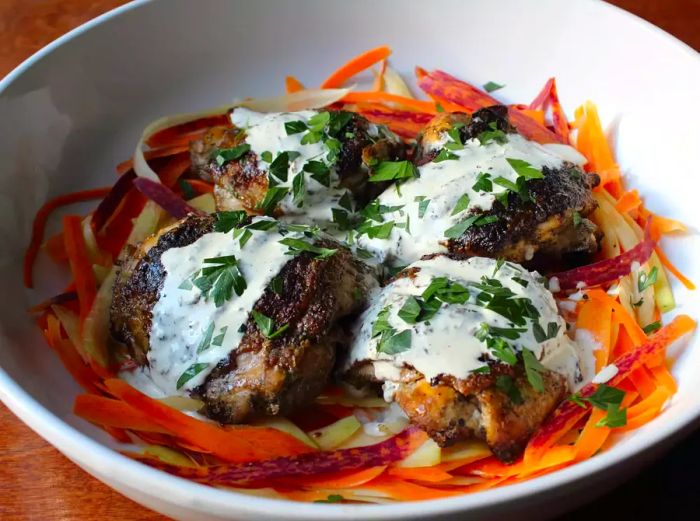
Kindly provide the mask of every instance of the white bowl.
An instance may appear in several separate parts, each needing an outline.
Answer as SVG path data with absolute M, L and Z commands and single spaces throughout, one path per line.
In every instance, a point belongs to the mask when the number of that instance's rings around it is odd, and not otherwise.
M 605 124 L 610 124 L 619 160 L 630 183 L 647 195 L 650 208 L 680 219 L 697 229 L 700 225 L 697 200 L 700 157 L 700 60 L 694 51 L 653 26 L 607 4 L 590 1 L 445 0 L 421 1 L 286 1 L 164 0 L 129 4 L 80 27 L 34 55 L 0 82 L 0 266 L 0 284 L 6 297 L 0 303 L 0 398 L 27 424 L 85 470 L 136 501 L 168 515 L 184 519 L 326 519 L 455 518 L 469 513 L 472 519 L 501 518 L 505 513 L 551 515 L 580 501 L 646 461 L 660 444 L 688 427 L 700 414 L 700 342 L 691 340 L 674 368 L 680 387 L 670 406 L 660 417 L 601 454 L 576 466 L 516 485 L 445 500 L 380 506 L 298 504 L 241 495 L 188 482 L 138 464 L 113 451 L 104 433 L 70 414 L 78 388 L 45 344 L 24 310 L 66 282 L 42 262 L 37 291 L 22 288 L 20 263 L 35 210 L 50 195 L 112 183 L 115 164 L 129 155 L 143 126 L 157 116 L 215 106 L 241 96 L 271 95 L 282 91 L 284 75 L 292 73 L 311 85 L 318 82 L 335 66 L 360 51 L 385 42 L 394 48 L 393 64 L 408 76 L 415 64 L 443 69 L 478 84 L 493 80 L 508 86 L 497 94 L 506 101 L 529 101 L 549 76 L 556 75 L 564 106 L 569 112 L 586 98 L 596 101 Z M 700 240 L 693 236 L 663 242 L 669 254 L 692 279 L 700 280 Z M 676 286 L 679 310 L 700 318 L 700 303 L 688 292 Z

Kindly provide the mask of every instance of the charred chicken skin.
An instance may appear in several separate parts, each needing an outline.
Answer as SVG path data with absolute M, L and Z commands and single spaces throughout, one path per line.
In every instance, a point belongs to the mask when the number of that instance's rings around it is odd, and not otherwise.
M 335 362 L 336 348 L 346 340 L 339 320 L 362 309 L 369 288 L 373 283 L 365 266 L 353 258 L 349 251 L 331 239 L 315 238 L 314 247 L 336 251 L 325 259 L 305 251 L 284 260 L 272 288 L 270 284 L 253 300 L 254 305 L 250 314 L 240 327 L 241 338 L 237 344 L 228 346 L 229 353 L 215 365 L 201 384 L 191 390 L 190 394 L 204 401 L 204 414 L 223 423 L 237 423 L 254 416 L 287 414 L 312 400 L 326 384 Z M 213 231 L 215 217 L 190 215 L 145 241 L 124 263 L 114 287 L 114 295 L 111 307 L 111 331 L 114 338 L 125 345 L 134 361 L 147 368 L 153 360 L 149 358 L 153 340 L 152 334 L 155 306 L 161 297 L 167 273 L 161 261 L 167 251 L 188 246 Z M 284 329 L 272 336 L 253 316 L 254 312 Z M 265 268 L 266 258 L 254 260 L 261 270 Z
M 384 128 L 373 124 L 359 114 L 343 111 L 298 112 L 268 115 L 267 119 L 254 126 L 266 133 L 270 140 L 256 140 L 251 128 L 215 127 L 200 140 L 192 142 L 190 149 L 193 168 L 197 176 L 214 182 L 217 208 L 227 210 L 244 208 L 250 212 L 279 215 L 305 212 L 299 208 L 308 208 L 316 204 L 325 204 L 336 195 L 349 190 L 358 206 L 362 206 L 380 193 L 387 183 L 368 183 L 374 165 L 381 161 L 404 159 L 405 147 L 400 139 Z M 289 198 L 296 194 L 291 177 L 296 177 L 295 171 L 306 172 L 305 189 L 309 195 L 303 205 L 281 204 L 266 206 L 266 196 L 273 186 L 289 188 Z M 275 161 L 281 152 L 290 153 L 285 159 L 291 163 L 290 178 L 279 179 L 270 174 L 270 170 L 275 168 Z M 245 147 L 247 151 L 229 161 L 223 162 L 218 154 L 222 151 L 236 150 Z M 306 125 L 317 114 L 330 116 L 327 123 L 316 123 L 317 127 Z M 302 153 L 311 146 L 317 146 L 320 153 L 306 157 Z M 299 123 L 301 130 L 279 124 L 282 117 L 287 119 L 286 123 Z M 234 114 L 258 114 L 244 109 L 235 109 Z M 314 132 L 315 136 L 304 141 L 304 136 Z M 314 163 L 314 167 L 306 167 L 306 159 Z M 270 146 L 254 146 L 261 141 Z M 240 125 L 249 122 L 241 119 Z

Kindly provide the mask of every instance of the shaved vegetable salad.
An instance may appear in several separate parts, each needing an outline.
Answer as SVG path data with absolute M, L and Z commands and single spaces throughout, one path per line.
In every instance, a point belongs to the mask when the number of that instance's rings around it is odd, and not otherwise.
M 689 290 L 696 289 L 663 252 L 661 238 L 686 232 L 684 224 L 649 211 L 639 191 L 627 188 L 604 133 L 595 104 L 589 101 L 576 109 L 570 120 L 560 104 L 555 78 L 550 78 L 532 102 L 508 105 L 509 119 L 522 136 L 540 143 L 572 144 L 586 159 L 585 171 L 596 172 L 602 181 L 593 191 L 598 206 L 592 219 L 604 234 L 598 256 L 592 264 L 549 275 L 549 285 L 567 322 L 576 325 L 572 335 L 595 342 L 595 379 L 556 407 L 531 438 L 523 455 L 510 466 L 496 459 L 482 441 L 467 441 L 443 449 L 403 417 L 393 417 L 389 404 L 379 398 L 359 398 L 329 385 L 311 406 L 288 417 L 272 417 L 248 425 L 224 426 L 195 414 L 202 402 L 181 396 L 153 399 L 116 377 L 129 361 L 114 360 L 109 351 L 109 312 L 117 258 L 126 245 L 135 246 L 188 213 L 214 213 L 213 184 L 190 175 L 189 144 L 215 126 L 230 126 L 229 105 L 198 113 L 169 116 L 153 122 L 144 131 L 131 158 L 117 165 L 114 185 L 55 197 L 38 210 L 24 264 L 24 285 L 33 288 L 35 262 L 42 253 L 69 268 L 72 276 L 64 291 L 31 309 L 47 342 L 85 393 L 75 399 L 74 414 L 103 429 L 119 443 L 124 454 L 145 464 L 199 483 L 265 496 L 323 503 L 376 503 L 443 498 L 521 482 L 580 462 L 613 445 L 626 433 L 658 417 L 676 391 L 667 347 L 695 329 L 695 320 L 682 314 L 667 322 L 662 316 L 676 306 L 669 278 L 674 277 Z M 498 103 L 499 83 L 489 82 L 482 89 L 440 70 L 415 69 L 415 82 L 422 93 L 420 99 L 388 62 L 391 50 L 384 45 L 357 56 L 333 71 L 318 87 L 309 88 L 293 75 L 285 79 L 286 94 L 275 99 L 246 99 L 238 104 L 260 112 L 301 110 L 330 107 L 356 112 L 410 142 L 438 112 L 472 112 Z M 65 215 L 59 233 L 46 237 L 47 224 L 54 209 L 91 200 L 100 202 L 88 215 Z M 358 87 L 370 70 L 373 76 L 365 91 Z

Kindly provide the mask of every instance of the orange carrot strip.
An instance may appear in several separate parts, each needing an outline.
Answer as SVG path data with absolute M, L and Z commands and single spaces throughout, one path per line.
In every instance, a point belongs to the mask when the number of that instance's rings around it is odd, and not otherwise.
M 384 90 L 384 77 L 387 66 L 387 60 L 382 60 L 379 72 L 376 73 L 375 79 L 373 83 L 372 90 L 378 92 Z
M 97 290 L 95 278 L 93 274 L 92 267 L 87 251 L 82 231 L 82 218 L 74 215 L 70 215 L 63 218 L 65 248 L 71 269 L 76 285 L 76 289 L 80 306 L 80 314 L 81 320 L 86 317 L 92 306 Z
M 633 316 L 631 316 L 619 302 L 608 295 L 603 291 L 599 289 L 593 289 L 586 292 L 591 299 L 601 300 L 609 303 L 615 316 L 615 319 L 620 321 L 620 323 L 625 329 L 636 346 L 640 345 L 646 341 L 647 337 Z
M 324 474 L 316 476 L 306 477 L 296 477 L 289 481 L 291 486 L 300 486 L 331 489 L 356 487 L 364 484 L 374 479 L 383 473 L 387 466 L 377 466 L 361 470 L 341 471 L 330 474 Z
M 388 46 L 381 46 L 365 52 L 353 58 L 336 70 L 321 84 L 321 88 L 339 88 L 349 79 L 359 73 L 367 69 L 373 65 L 389 57 L 392 51 Z
M 48 344 L 57 354 L 62 363 L 77 383 L 87 391 L 93 393 L 99 393 L 101 392 L 97 384 L 99 378 L 94 372 L 84 361 L 70 341 L 62 337 L 60 322 L 53 314 L 47 314 L 47 327 L 44 334 Z
M 674 394 L 677 390 L 677 384 L 673 376 L 665 364 L 665 363 L 658 366 L 651 368 L 650 370 L 654 378 L 659 386 L 665 388 L 670 391 L 671 394 Z
M 118 428 L 114 427 L 105 426 L 101 426 L 112 438 L 118 442 L 123 443 L 133 443 L 127 432 L 123 429 Z
M 307 89 L 298 79 L 290 75 L 285 77 L 285 87 L 288 94 L 301 91 Z
M 664 267 L 674 275 L 687 289 L 695 291 L 696 287 L 692 281 L 685 277 L 683 273 L 673 264 L 671 262 L 661 248 L 657 247 L 655 250 L 658 256 L 660 261 Z
M 667 400 L 672 396 L 672 392 L 668 389 L 662 386 L 657 388 L 650 394 L 635 405 L 628 408 L 627 415 L 628 419 L 632 419 L 649 410 L 652 409 L 657 411 L 662 409 Z
M 521 112 L 532 119 L 537 122 L 541 125 L 545 125 L 545 116 L 543 110 L 524 109 L 520 109 Z
M 453 476 L 447 472 L 436 467 L 418 467 L 414 468 L 392 467 L 388 471 L 388 475 L 401 479 L 422 481 L 427 482 L 439 482 L 448 480 L 453 478 Z
M 668 324 L 660 329 L 641 346 L 614 361 L 619 371 L 607 384 L 614 387 L 621 383 L 634 371 L 665 350 L 668 345 L 695 328 L 696 322 L 686 315 L 679 315 Z M 591 407 L 582 408 L 568 400 L 561 403 L 542 424 L 529 442 L 525 452 L 525 461 L 535 461 L 545 456 L 549 449 L 581 419 Z M 596 386 L 589 383 L 580 390 L 581 396 L 586 397 L 591 395 L 595 392 Z
M 46 251 L 53 261 L 59 263 L 67 262 L 67 255 L 65 249 L 64 241 L 62 231 L 46 239 L 43 245 Z
M 154 421 L 191 445 L 198 447 L 228 462 L 241 463 L 283 456 L 289 456 L 314 451 L 310 447 L 290 435 L 276 429 L 256 427 L 246 427 L 226 428 L 192 418 L 141 393 L 120 379 L 106 379 L 105 384 L 112 394 L 148 416 Z
M 181 153 L 171 157 L 163 167 L 156 171 L 161 181 L 165 186 L 172 187 L 176 184 L 177 180 L 185 173 L 190 166 L 191 162 L 189 153 Z
M 596 299 L 590 298 L 581 304 L 576 325 L 577 329 L 587 330 L 592 335 L 601 347 L 593 352 L 596 360 L 596 372 L 600 371 L 607 364 L 610 357 L 611 349 L 611 336 L 613 309 L 608 299 Z
M 632 372 L 629 377 L 630 380 L 643 398 L 650 396 L 657 388 L 657 386 L 653 378 L 646 367 L 640 367 Z
M 615 206 L 618 212 L 625 213 L 637 209 L 642 203 L 641 199 L 637 190 L 635 189 L 624 192 L 617 202 Z
M 231 126 L 231 122 L 228 113 L 208 116 L 163 129 L 153 134 L 146 140 L 146 144 L 152 148 L 156 148 L 178 144 L 184 144 L 190 140 L 192 134 L 205 132 L 210 128 L 216 126 Z
M 458 495 L 464 493 L 459 489 L 440 489 L 422 486 L 389 476 L 385 474 L 366 484 L 362 487 L 369 489 L 380 491 L 389 494 L 391 498 L 398 500 L 425 500 Z
M 607 412 L 600 409 L 594 409 L 591 414 L 586 424 L 574 446 L 576 453 L 575 460 L 580 461 L 586 459 L 592 456 L 600 449 L 607 439 L 610 433 L 611 429 L 607 427 L 596 427 L 596 424 L 606 416 Z
M 33 288 L 33 275 L 32 270 L 42 243 L 47 221 L 52 212 L 58 208 L 71 204 L 102 198 L 106 196 L 111 189 L 107 187 L 81 191 L 63 195 L 53 198 L 46 202 L 38 211 L 33 222 L 31 239 L 25 254 L 23 268 L 23 273 L 24 285 L 29 288 Z
M 74 403 L 73 412 L 78 416 L 90 422 L 104 426 L 133 430 L 166 434 L 172 434 L 169 430 L 154 421 L 147 415 L 122 401 L 91 394 L 77 396 Z
M 437 113 L 436 106 L 434 102 L 419 100 L 385 92 L 369 91 L 362 92 L 349 92 L 341 101 L 348 103 L 374 102 L 385 103 L 396 103 L 420 112 L 435 114 Z

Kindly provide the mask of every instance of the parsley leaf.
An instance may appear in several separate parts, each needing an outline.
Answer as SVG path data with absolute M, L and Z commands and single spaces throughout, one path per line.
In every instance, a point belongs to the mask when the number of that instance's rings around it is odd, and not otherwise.
M 556 337 L 559 331 L 560 327 L 556 322 L 550 322 L 547 327 L 546 333 L 538 322 L 533 322 L 533 332 L 535 339 L 538 343 L 541 343 Z
M 308 127 L 306 123 L 300 120 L 295 121 L 291 121 L 284 124 L 287 135 L 291 135 L 295 134 L 300 133 L 308 129 Z
M 409 161 L 381 161 L 374 169 L 373 175 L 369 179 L 370 182 L 378 182 L 395 180 L 408 179 L 413 177 L 417 177 L 417 170 L 414 164 Z
M 473 190 L 477 192 L 481 191 L 482 192 L 489 192 L 493 191 L 493 185 L 491 180 L 491 176 L 487 173 L 482 172 L 478 174 L 477 179 L 475 183 L 472 187 Z
M 320 247 L 314 245 L 301 239 L 288 237 L 278 241 L 283 245 L 288 246 L 289 250 L 285 253 L 295 255 L 305 252 L 309 252 L 315 254 L 317 258 L 324 259 L 329 257 L 336 253 L 337 249 L 335 249 Z
M 184 179 L 178 179 L 178 185 L 182 191 L 182 195 L 185 200 L 188 200 L 196 197 L 196 193 L 191 184 Z
M 289 324 L 285 324 L 276 329 L 273 319 L 253 309 L 251 313 L 258 328 L 265 337 L 269 339 L 272 339 L 280 335 L 289 328 Z
M 183 373 L 178 379 L 176 383 L 176 388 L 179 389 L 182 387 L 190 380 L 207 368 L 208 368 L 209 364 L 205 363 L 196 363 L 187 368 Z
M 250 145 L 244 142 L 243 144 L 230 148 L 219 149 L 216 151 L 215 160 L 218 165 L 221 166 L 230 161 L 237 159 L 241 157 L 250 150 Z
M 655 265 L 648 274 L 645 272 L 640 272 L 638 276 L 638 285 L 637 283 L 639 294 L 656 283 L 658 275 L 658 269 Z
M 298 207 L 302 207 L 306 191 L 306 186 L 304 172 L 299 172 L 294 178 L 292 184 L 293 203 Z
M 324 186 L 329 187 L 330 185 L 330 170 L 328 166 L 321 161 L 308 161 L 303 168 L 304 171 L 310 173 L 312 178 Z
M 277 276 L 272 279 L 270 283 L 270 287 L 273 292 L 278 295 L 282 293 L 284 288 L 283 279 L 279 276 Z
M 419 202 L 418 209 L 418 216 L 419 218 L 423 218 L 425 214 L 430 203 L 430 199 L 428 199 L 424 196 L 416 196 L 415 199 L 416 202 Z
M 497 221 L 499 216 L 491 215 L 482 215 L 474 214 L 461 221 L 449 228 L 444 233 L 446 238 L 457 239 L 473 226 L 483 226 Z
M 468 209 L 469 208 L 470 200 L 468 194 L 463 194 L 458 200 L 455 206 L 450 215 L 455 215 L 459 213 Z
M 527 349 L 522 349 L 522 356 L 528 381 L 533 388 L 540 393 L 544 391 L 544 385 L 541 373 L 545 368 L 535 356 L 533 352 Z
M 605 427 L 612 428 L 625 426 L 627 423 L 627 408 L 621 409 L 617 406 L 612 404 L 608 406 L 606 416 L 596 423 L 595 427 Z
M 211 322 L 207 328 L 197 349 L 197 353 L 200 353 L 208 349 L 211 345 L 213 335 L 215 327 L 214 322 Z
M 220 330 L 218 335 L 212 339 L 211 344 L 212 345 L 217 346 L 221 346 L 225 337 L 226 331 L 227 333 L 228 326 L 223 326 Z
M 248 217 L 246 212 L 242 210 L 238 211 L 223 211 L 215 213 L 214 231 L 218 232 L 227 233 L 245 223 Z
M 506 133 L 499 129 L 496 122 L 492 122 L 488 124 L 489 130 L 483 131 L 477 135 L 477 139 L 478 139 L 481 145 L 486 145 L 493 141 L 500 144 L 506 143 L 508 139 Z
M 505 158 L 508 163 L 518 175 L 528 180 L 533 179 L 539 179 L 544 178 L 544 174 L 539 170 L 526 161 L 520 159 L 510 158 Z
M 506 86 L 492 81 L 489 81 L 483 85 L 483 89 L 488 93 L 493 92 L 502 88 Z
M 381 339 L 377 347 L 377 353 L 394 354 L 403 352 L 411 348 L 411 330 L 407 329 L 399 333 Z
M 510 376 L 506 375 L 497 375 L 495 385 L 497 389 L 498 389 L 508 396 L 512 403 L 519 405 L 525 402 L 519 390 L 514 381 Z
M 581 214 L 577 211 L 572 212 L 572 217 L 573 223 L 575 227 L 579 227 L 581 225 L 582 219 Z
M 289 151 L 285 151 L 279 153 L 269 166 L 269 173 L 281 181 L 286 182 L 288 178 L 289 163 L 291 159 Z
M 209 298 L 210 292 L 213 297 L 216 307 L 220 307 L 226 301 L 231 299 L 234 292 L 239 296 L 244 292 L 247 286 L 245 280 L 238 267 L 238 262 L 234 255 L 212 258 L 208 258 L 203 261 L 206 266 L 200 270 L 200 276 L 193 280 L 193 284 L 201 291 L 205 298 Z
M 645 325 L 643 328 L 644 333 L 648 335 L 656 331 L 661 328 L 661 323 L 658 321 Z
M 278 204 L 289 192 L 289 188 L 277 186 L 273 186 L 268 189 L 262 202 L 259 203 L 257 207 L 263 211 L 265 215 L 272 215 Z
M 458 156 L 447 149 L 443 147 L 431 162 L 437 163 L 448 160 L 454 160 L 458 159 Z
M 603 410 L 607 410 L 610 405 L 613 405 L 619 407 L 625 395 L 624 391 L 620 389 L 603 384 L 600 384 L 591 396 L 582 398 L 596 408 Z
M 332 494 L 327 496 L 327 499 L 317 500 L 314 501 L 314 503 L 339 503 L 345 500 L 345 498 L 341 495 L 336 494 Z

